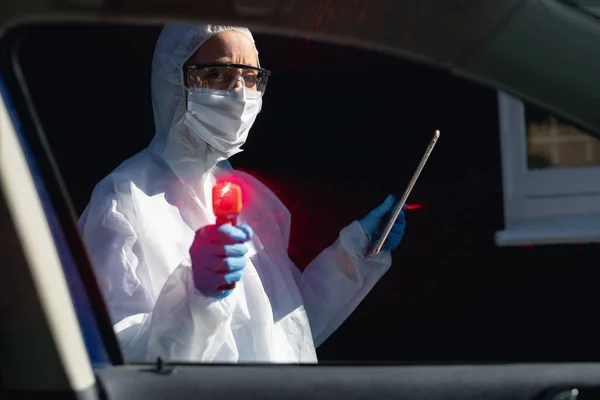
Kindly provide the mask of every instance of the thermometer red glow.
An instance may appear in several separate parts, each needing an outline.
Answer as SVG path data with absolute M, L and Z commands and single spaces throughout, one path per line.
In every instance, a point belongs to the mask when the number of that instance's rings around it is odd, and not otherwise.
M 213 204 L 213 212 L 217 219 L 216 223 L 217 225 L 230 224 L 236 224 L 237 217 L 242 209 L 242 197 L 241 188 L 237 185 L 230 182 L 223 182 L 215 185 L 212 190 Z
M 242 209 L 242 195 L 241 188 L 237 185 L 230 182 L 222 182 L 214 185 L 212 192 L 212 197 L 213 211 L 216 218 L 216 226 L 227 224 L 237 225 L 237 218 Z M 218 290 L 230 290 L 236 287 L 234 282 L 233 284 L 220 286 Z

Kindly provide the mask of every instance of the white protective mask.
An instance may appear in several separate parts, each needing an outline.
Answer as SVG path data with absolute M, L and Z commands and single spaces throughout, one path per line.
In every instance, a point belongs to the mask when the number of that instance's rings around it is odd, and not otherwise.
M 199 137 L 214 148 L 224 153 L 226 158 L 242 151 L 240 148 L 246 141 L 249 131 L 262 107 L 262 96 L 257 92 L 246 92 L 243 85 L 238 88 L 228 91 L 212 91 L 206 92 L 201 89 L 188 89 L 187 109 L 184 123 L 190 130 L 192 135 Z

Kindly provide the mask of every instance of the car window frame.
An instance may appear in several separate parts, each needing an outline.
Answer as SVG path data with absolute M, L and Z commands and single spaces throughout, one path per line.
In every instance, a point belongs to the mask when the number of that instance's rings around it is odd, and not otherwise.
M 92 267 L 91 262 L 78 229 L 74 208 L 60 174 L 28 90 L 26 82 L 18 61 L 18 47 L 29 27 L 24 24 L 7 32 L 0 37 L 0 85 L 2 96 L 5 100 L 9 99 L 15 131 L 24 150 L 30 170 L 34 178 L 46 216 L 52 228 L 53 239 L 66 277 L 66 267 L 77 275 L 68 280 L 70 284 L 81 283 L 85 291 L 83 299 L 91 308 L 93 322 L 98 328 L 102 348 L 99 352 L 105 352 L 108 359 L 90 360 L 99 367 L 106 364 L 121 365 L 125 363 L 116 335 L 113 329 L 108 309 Z M 69 292 L 72 302 L 77 310 L 73 293 Z M 79 317 L 80 329 L 83 322 Z

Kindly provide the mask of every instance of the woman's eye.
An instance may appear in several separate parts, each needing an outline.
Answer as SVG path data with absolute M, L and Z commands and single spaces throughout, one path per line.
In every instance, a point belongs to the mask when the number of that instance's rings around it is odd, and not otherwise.
M 244 77 L 244 79 L 247 85 L 254 85 L 257 83 L 258 79 L 255 75 L 248 75 Z
M 212 70 L 208 70 L 206 74 L 206 78 L 211 79 L 220 79 L 222 76 L 221 72 L 217 69 L 210 69 Z

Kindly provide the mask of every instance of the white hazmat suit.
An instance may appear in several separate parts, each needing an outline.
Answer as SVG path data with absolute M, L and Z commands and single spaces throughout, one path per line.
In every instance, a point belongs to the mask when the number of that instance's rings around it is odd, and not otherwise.
M 366 261 L 363 257 L 368 241 L 359 223 L 355 221 L 341 231 L 338 240 L 319 255 L 301 273 L 289 258 L 287 252 L 290 228 L 290 213 L 273 192 L 248 174 L 215 165 L 239 151 L 222 152 L 193 135 L 185 123 L 187 109 L 182 66 L 209 37 L 224 30 L 238 30 L 251 36 L 250 32 L 242 28 L 207 25 L 191 26 L 166 26 L 156 45 L 152 68 L 152 97 L 156 134 L 150 146 L 124 162 L 98 184 L 79 222 L 83 237 L 108 306 L 117 336 L 128 361 L 154 361 L 159 356 L 166 360 L 188 362 L 255 362 L 308 363 L 317 362 L 315 349 L 340 326 L 391 265 L 391 254 L 386 251 Z M 230 296 L 220 299 L 206 297 L 195 288 L 189 250 L 197 229 L 215 222 L 211 202 L 211 189 L 218 178 L 225 174 L 242 187 L 245 201 L 238 222 L 250 224 L 255 234 L 249 245 L 248 262 L 241 280 Z

